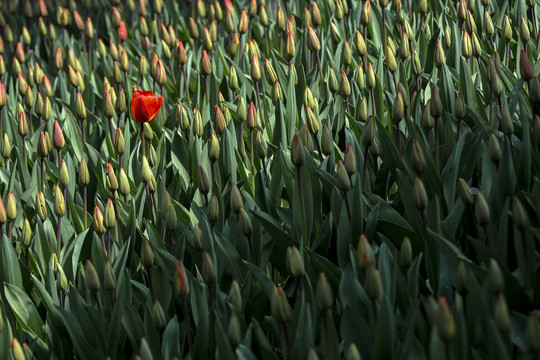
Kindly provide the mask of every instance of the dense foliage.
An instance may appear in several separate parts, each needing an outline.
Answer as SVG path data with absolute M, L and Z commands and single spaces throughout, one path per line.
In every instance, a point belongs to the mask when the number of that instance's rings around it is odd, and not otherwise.
M 315 0 L 50 1 L 12 0 L 0 4 L 0 222 L 2 234 L 0 241 L 0 358 L 83 358 L 173 358 L 274 359 L 533 358 L 540 353 L 540 290 L 540 154 L 539 7 L 535 0 Z

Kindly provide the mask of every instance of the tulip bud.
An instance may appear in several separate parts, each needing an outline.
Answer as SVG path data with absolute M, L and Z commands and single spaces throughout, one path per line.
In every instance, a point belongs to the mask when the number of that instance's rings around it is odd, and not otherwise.
M 210 59 L 206 50 L 203 50 L 201 57 L 200 65 L 199 69 L 201 74 L 206 77 L 210 75 L 212 70 L 211 66 Z
M 9 350 L 10 355 L 10 359 L 15 360 L 25 360 L 26 356 L 22 347 L 17 339 L 18 338 L 13 338 L 10 344 L 10 352 Z
M 370 90 L 374 89 L 376 85 L 376 81 L 375 74 L 373 70 L 372 65 L 370 62 L 369 65 L 368 70 L 366 76 L 367 81 L 367 85 Z
M 416 177 L 413 190 L 415 203 L 416 208 L 420 211 L 422 211 L 426 209 L 428 204 L 428 199 L 426 191 L 423 183 L 420 177 Z
M 404 115 L 404 111 L 405 111 L 403 99 L 400 91 L 398 91 L 394 101 L 392 113 L 392 120 L 394 124 L 399 124 L 399 122 L 403 119 Z
M 49 150 L 48 145 L 45 138 L 44 132 L 41 132 L 39 137 L 37 149 L 37 153 L 39 157 L 43 159 L 43 158 L 47 157 Z
M 448 342 L 454 337 L 455 333 L 455 325 L 454 320 L 450 312 L 445 297 L 439 298 L 439 303 L 438 307 L 435 321 L 437 330 L 439 336 L 443 341 Z
M 28 133 L 28 125 L 26 116 L 23 110 L 19 112 L 18 121 L 18 130 L 19 134 L 23 137 L 27 135 Z
M 503 104 L 501 110 L 501 118 L 500 123 L 502 132 L 506 135 L 509 136 L 513 134 L 514 130 L 512 119 L 509 112 L 508 108 L 506 104 Z
M 532 104 L 536 105 L 540 103 L 540 82 L 538 76 L 539 75 L 534 75 L 530 84 L 529 97 L 530 100 Z
M 86 286 L 89 291 L 93 293 L 97 292 L 100 288 L 100 281 L 97 273 L 93 265 L 90 260 L 87 260 L 86 264 L 85 279 Z
M 356 30 L 355 40 L 356 50 L 359 56 L 365 56 L 367 52 L 367 49 L 364 38 L 359 30 Z
M 78 178 L 80 185 L 84 187 L 88 185 L 90 180 L 89 175 L 89 173 L 86 161 L 82 157 L 81 159 L 80 165 L 79 167 Z
M 371 21 L 371 7 L 370 0 L 366 0 L 368 1 L 365 1 L 362 7 L 362 9 L 360 17 L 360 22 L 363 26 L 367 26 Z
M 501 34 L 502 38 L 505 42 L 509 42 L 512 38 L 513 33 L 512 31 L 512 27 L 509 20 L 508 16 L 505 14 L 503 19 L 502 26 L 502 32 Z
M 237 316 L 233 313 L 231 316 L 228 328 L 227 335 L 229 340 L 233 346 L 234 347 L 236 347 L 241 343 L 242 339 L 242 333 L 240 325 L 240 323 Z
M 341 191 L 346 192 L 350 190 L 351 186 L 350 180 L 344 165 L 343 164 L 341 160 L 339 160 L 338 159 L 336 176 L 337 180 L 337 186 Z
M 211 138 L 208 145 L 208 156 L 210 161 L 213 162 L 217 161 L 219 158 L 220 148 L 218 140 L 216 135 L 214 131 L 211 135 Z
M 25 218 L 23 224 L 21 231 L 21 243 L 25 248 L 29 247 L 31 243 L 32 231 L 29 222 L 27 218 Z
M 202 271 L 202 277 L 204 281 L 206 284 L 210 284 L 215 282 L 217 278 L 217 275 L 214 263 L 212 258 L 208 252 L 204 252 L 204 257 Z
M 530 33 L 527 21 L 522 15 L 521 19 L 520 28 L 520 35 L 521 41 L 525 44 L 529 41 L 530 37 Z
M 62 160 L 61 163 L 59 171 L 58 179 L 60 184 L 65 188 L 69 183 L 69 176 L 66 164 L 64 160 Z
M 282 323 L 286 323 L 291 316 L 291 311 L 290 306 L 288 302 L 287 297 L 281 286 L 280 285 L 277 289 L 274 285 L 271 298 L 271 312 L 272 316 L 277 322 Z
M 113 292 L 116 288 L 116 277 L 110 262 L 108 260 L 105 265 L 104 272 L 104 290 Z
M 300 253 L 296 247 L 292 246 L 287 248 L 286 257 L 286 266 L 288 270 L 294 278 L 299 278 L 305 275 L 304 263 Z
M 118 182 L 113 168 L 111 164 L 112 163 L 107 163 L 106 166 L 106 171 L 107 189 L 112 192 L 116 191 L 118 188 Z
M 307 36 L 308 36 L 307 40 L 307 44 L 310 51 L 313 52 L 317 52 L 320 50 L 321 46 L 319 39 L 312 27 L 308 27 L 307 29 L 308 31 Z
M 488 276 L 490 287 L 491 292 L 495 294 L 500 293 L 504 293 L 505 285 L 504 278 L 501 270 L 497 261 L 493 257 L 490 261 Z
M 527 213 L 521 202 L 518 197 L 514 196 L 513 198 L 512 207 L 512 218 L 517 227 L 521 232 L 529 226 L 529 221 Z
M 106 229 L 111 229 L 115 227 L 116 225 L 116 216 L 114 207 L 112 199 L 108 198 L 107 204 L 105 208 L 105 213 L 103 219 L 103 223 Z
M 480 226 L 485 226 L 489 223 L 490 219 L 490 214 L 489 205 L 480 191 L 478 191 L 476 196 L 475 205 L 474 203 L 476 223 L 477 222 Z
M 533 71 L 529 57 L 527 55 L 523 49 L 522 49 L 520 53 L 519 65 L 520 73 L 522 79 L 527 82 L 531 79 L 532 79 L 534 74 Z
M 413 146 L 411 156 L 411 165 L 413 170 L 416 174 L 420 175 L 424 172 L 426 165 L 425 159 L 422 148 L 421 147 L 418 141 L 419 140 L 414 139 L 413 142 Z
M 410 241 L 408 237 L 404 237 L 400 250 L 400 262 L 401 266 L 405 267 L 409 267 L 411 264 L 413 259 L 412 246 Z
M 372 264 L 375 265 L 375 258 L 373 250 L 366 237 L 363 233 L 359 238 L 358 253 L 358 265 L 361 270 L 366 269 L 368 265 Z
M 502 153 L 497 136 L 493 133 L 490 136 L 489 146 L 488 148 L 491 161 L 496 164 L 499 163 L 500 160 L 502 156 Z
M 296 133 L 293 138 L 291 145 L 291 160 L 293 164 L 297 167 L 301 167 L 304 163 L 305 159 L 304 147 L 299 135 Z
M 443 65 L 442 64 L 446 62 L 446 59 L 444 51 L 439 41 L 437 39 L 435 50 L 434 59 L 434 63 L 437 68 L 439 68 Z
M 381 303 L 384 295 L 384 291 L 383 289 L 379 271 L 375 268 L 374 264 L 368 265 L 364 284 L 364 288 L 367 295 L 372 301 Z
M 140 256 L 141 264 L 147 269 L 151 268 L 153 266 L 154 262 L 154 254 L 152 249 L 146 237 L 142 237 L 141 247 L 141 251 Z
M 443 105 L 437 89 L 438 88 L 434 87 L 432 89 L 430 103 L 430 113 L 433 118 L 438 119 L 443 113 Z
M 11 221 L 15 220 L 17 214 L 17 210 L 16 203 L 13 193 L 11 190 L 8 194 L 7 204 L 6 205 L 6 209 L 5 207 L 7 217 L 7 221 Z
M 322 312 L 331 308 L 334 302 L 334 298 L 332 289 L 324 273 L 320 272 L 316 288 L 315 299 L 317 306 Z
M 230 199 L 230 205 L 232 212 L 238 214 L 241 208 L 242 209 L 243 207 L 243 201 L 242 196 L 235 182 L 232 182 L 231 186 Z
M 43 222 L 47 217 L 47 212 L 46 203 L 42 192 L 38 192 L 36 195 L 35 208 L 36 213 Z M 3 203 L 0 198 L 0 223 L 5 223 L 6 221 L 6 217 Z
M 459 178 L 458 181 L 457 187 L 458 193 L 461 199 L 465 205 L 469 206 L 473 205 L 474 200 L 469 186 L 466 181 L 462 178 Z
M 505 297 L 503 293 L 499 293 L 496 301 L 494 307 L 494 317 L 495 323 L 497 327 L 500 331 L 505 332 L 510 329 L 510 317 L 508 312 L 508 308 L 506 302 Z
M 344 153 L 344 157 L 343 162 L 348 175 L 351 176 L 356 172 L 356 160 L 353 148 L 352 147 L 351 143 L 348 143 L 346 149 Z
M 241 293 L 240 288 L 237 281 L 233 279 L 229 293 L 229 298 L 231 303 L 236 309 L 241 310 L 242 306 L 242 297 Z
M 242 232 L 246 237 L 250 237 L 252 232 L 252 223 L 250 218 L 246 211 L 242 208 L 240 208 L 239 213 L 239 226 L 242 230 Z
M 208 203 L 207 213 L 209 222 L 213 225 L 218 222 L 219 216 L 219 203 L 217 197 L 213 192 Z

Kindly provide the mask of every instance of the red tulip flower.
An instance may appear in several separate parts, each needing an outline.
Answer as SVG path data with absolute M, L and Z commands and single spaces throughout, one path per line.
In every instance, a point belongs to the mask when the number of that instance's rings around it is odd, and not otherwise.
M 119 26 L 118 29 L 118 36 L 120 41 L 122 42 L 126 40 L 127 38 L 127 31 L 126 26 L 124 21 L 121 21 Z
M 163 97 L 158 97 L 151 91 L 143 91 L 137 90 L 133 95 L 131 102 L 131 113 L 134 118 L 138 122 L 143 123 L 152 121 L 158 114 L 163 102 Z

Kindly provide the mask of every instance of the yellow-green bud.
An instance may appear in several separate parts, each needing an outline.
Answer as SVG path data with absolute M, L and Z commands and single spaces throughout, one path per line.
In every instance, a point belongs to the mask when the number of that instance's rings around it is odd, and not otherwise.
M 510 21 L 507 15 L 505 14 L 503 19 L 502 26 L 502 32 L 501 34 L 502 38 L 505 42 L 509 42 L 512 38 L 513 33 L 511 23 L 510 25 Z
M 493 257 L 490 261 L 488 276 L 489 281 L 490 289 L 493 294 L 504 293 L 505 289 L 505 284 L 503 275 L 498 263 Z
M 27 218 L 25 218 L 23 224 L 21 231 L 21 243 L 25 248 L 29 247 L 31 243 L 32 231 L 29 222 Z
M 337 186 L 341 191 L 346 192 L 350 190 L 351 185 L 350 180 L 344 165 L 343 164 L 341 160 L 338 160 L 337 165 L 337 170 L 336 174 L 337 182 Z
M 47 218 L 47 210 L 46 203 L 43 194 L 44 193 L 38 192 L 36 196 L 35 207 L 36 214 L 38 215 L 42 222 Z M 5 213 L 3 203 L 1 203 L 1 198 L 0 201 L 0 213 L 3 212 Z M 0 219 L 0 223 L 5 222 L 5 220 Z
M 122 196 L 126 196 L 130 194 L 130 186 L 128 178 L 123 168 L 120 168 L 119 177 L 119 186 L 118 190 Z
M 211 138 L 209 142 L 208 149 L 208 157 L 211 162 L 215 162 L 219 159 L 220 149 L 219 142 L 215 133 L 214 131 L 211 135 Z
M 241 193 L 237 186 L 235 182 L 232 182 L 231 186 L 230 197 L 230 205 L 232 212 L 238 214 L 241 208 L 242 209 L 243 207 L 243 201 Z
M 64 189 L 69 183 L 69 176 L 66 164 L 64 160 L 62 160 L 61 163 L 59 171 L 58 180 L 60 184 L 64 186 Z
M 142 156 L 141 174 L 141 178 L 145 184 L 148 184 L 151 180 L 151 176 L 152 178 L 153 174 L 147 159 L 145 155 Z
M 186 297 L 189 294 L 190 290 L 188 279 L 186 275 L 185 269 L 181 260 L 176 263 L 175 280 L 174 289 L 177 296 L 182 299 Z
M 492 19 L 486 8 L 486 10 L 484 12 L 483 25 L 483 29 L 487 36 L 489 37 L 493 35 L 495 31 L 494 25 L 493 24 Z
M 207 195 L 210 189 L 210 186 L 207 174 L 202 165 L 199 165 L 197 179 L 198 188 L 201 193 Z
M 426 163 L 422 148 L 419 143 L 418 140 L 414 139 L 413 142 L 413 146 L 411 154 L 411 165 L 413 170 L 416 174 L 420 175 L 424 172 L 426 165 Z
M 308 33 L 308 37 L 307 42 L 309 50 L 313 52 L 317 52 L 320 50 L 321 46 L 319 39 L 312 27 L 307 27 Z
M 206 50 L 203 50 L 201 57 L 199 69 L 201 74 L 206 77 L 210 75 L 211 73 L 211 66 L 210 59 Z
M 367 49 L 365 41 L 360 31 L 358 30 L 356 30 L 355 40 L 356 50 L 359 56 L 363 56 L 366 55 L 367 51 Z
M 107 204 L 105 208 L 105 214 L 103 219 L 103 223 L 105 227 L 105 228 L 110 229 L 114 228 L 116 224 L 116 216 L 114 206 L 112 199 L 108 198 Z
M 78 176 L 79 183 L 84 187 L 88 185 L 90 180 L 89 173 L 86 161 L 82 157 L 81 160 L 79 167 Z
M 107 163 L 106 166 L 106 171 L 107 189 L 112 192 L 114 193 L 118 188 L 118 182 L 113 168 L 111 163 Z
M 434 63 L 437 68 L 439 68 L 443 65 L 442 64 L 446 62 L 446 59 L 444 51 L 440 42 L 437 39 L 435 50 L 434 59 Z
M 11 221 L 15 220 L 17 214 L 17 210 L 16 201 L 14 197 L 14 195 L 12 191 L 8 192 L 8 197 L 6 206 L 6 210 L 7 220 Z
M 514 131 L 513 122 L 507 106 L 506 104 L 503 104 L 501 110 L 501 117 L 500 121 L 501 129 L 504 134 L 508 136 L 512 135 Z
M 301 167 L 304 163 L 305 159 L 305 155 L 304 148 L 302 141 L 298 133 L 296 133 L 293 137 L 291 145 L 291 160 L 293 164 L 297 167 Z
M 287 247 L 286 258 L 286 266 L 288 270 L 294 278 L 299 278 L 305 275 L 305 271 L 304 264 L 301 254 L 295 246 Z
M 518 197 L 514 196 L 513 198 L 512 207 L 512 218 L 517 228 L 521 231 L 525 230 L 529 225 L 529 221 L 527 213 L 521 202 Z
M 397 94 L 394 100 L 393 108 L 392 113 L 392 121 L 394 124 L 398 124 L 403 118 L 405 109 L 402 96 L 400 91 L 398 90 Z
M 236 309 L 241 310 L 242 306 L 242 297 L 241 293 L 240 288 L 237 281 L 233 279 L 229 293 L 229 298 L 231 303 Z

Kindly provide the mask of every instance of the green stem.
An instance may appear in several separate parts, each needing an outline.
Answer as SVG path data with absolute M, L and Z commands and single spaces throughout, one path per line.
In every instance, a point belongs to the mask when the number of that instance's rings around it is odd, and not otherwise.
M 300 252 L 303 256 L 303 247 L 304 243 L 308 246 L 309 246 L 309 242 L 306 217 L 304 200 L 302 188 L 301 175 L 300 167 L 297 167 L 297 177 L 299 192 L 301 211 L 302 218 L 303 234 L 303 241 L 301 241 L 299 245 L 300 247 Z

